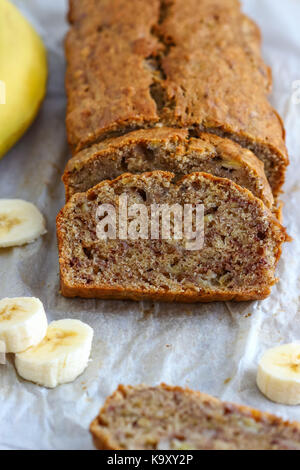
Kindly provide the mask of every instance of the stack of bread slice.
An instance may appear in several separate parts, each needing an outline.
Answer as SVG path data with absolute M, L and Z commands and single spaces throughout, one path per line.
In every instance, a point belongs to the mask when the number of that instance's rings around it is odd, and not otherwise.
M 68 139 L 73 153 L 63 176 L 67 201 L 57 219 L 62 294 L 66 296 L 142 299 L 193 302 L 197 301 L 262 299 L 269 295 L 271 287 L 276 281 L 275 269 L 281 253 L 281 246 L 288 238 L 279 221 L 278 199 L 284 180 L 288 160 L 282 121 L 268 101 L 271 85 L 271 72 L 262 60 L 260 48 L 260 33 L 256 25 L 242 13 L 238 0 L 153 0 L 147 3 L 136 0 L 70 0 L 69 20 L 71 25 L 66 41 L 67 70 L 66 83 L 68 99 L 67 120 Z M 121 236 L 122 223 L 117 219 L 114 238 L 99 239 L 97 232 L 97 209 L 108 204 L 118 212 L 122 195 L 127 197 L 128 207 L 138 204 L 145 207 L 150 221 L 152 205 L 203 206 L 204 242 L 200 249 L 189 250 L 185 239 L 143 236 L 132 238 Z

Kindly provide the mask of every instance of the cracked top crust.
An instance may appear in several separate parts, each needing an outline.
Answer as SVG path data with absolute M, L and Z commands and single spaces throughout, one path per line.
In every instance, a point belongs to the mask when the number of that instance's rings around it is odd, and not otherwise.
M 157 23 L 159 16 L 159 1 L 144 2 L 123 0 L 77 1 L 72 0 L 69 17 L 73 25 L 66 39 L 66 52 L 68 64 L 66 83 L 68 98 L 67 124 L 69 141 L 73 149 L 78 150 L 100 139 L 108 136 L 112 132 L 121 132 L 126 128 L 142 127 L 154 124 L 159 121 L 155 102 L 150 95 L 150 87 L 153 80 L 152 73 L 145 67 L 145 58 L 155 53 L 161 47 L 156 37 L 151 34 L 151 28 Z
M 147 2 L 120 0 L 71 0 L 69 17 L 72 27 L 66 39 L 66 49 L 68 64 L 66 83 L 68 98 L 67 124 L 69 141 L 73 150 L 77 151 L 95 142 L 136 129 L 165 125 L 205 130 L 229 136 L 235 140 L 264 146 L 287 163 L 287 159 L 282 122 L 266 98 L 271 86 L 270 71 L 260 57 L 260 34 L 256 25 L 240 11 L 238 0 L 154 0 Z

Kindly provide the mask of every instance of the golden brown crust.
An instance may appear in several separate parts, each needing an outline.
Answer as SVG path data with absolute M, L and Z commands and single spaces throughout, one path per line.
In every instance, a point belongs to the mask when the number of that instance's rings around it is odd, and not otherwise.
M 170 386 L 163 383 L 156 387 L 148 387 L 145 385 L 135 386 L 137 387 L 129 386 L 119 385 L 118 389 L 110 396 L 106 400 L 97 417 L 92 422 L 90 426 L 90 430 L 96 448 L 100 450 L 121 450 L 120 446 L 114 439 L 109 429 L 104 423 L 102 418 L 106 413 L 110 406 L 116 406 L 116 403 L 125 402 L 128 394 L 132 391 L 144 389 L 152 389 L 153 391 L 161 389 L 168 392 L 176 392 L 196 399 L 202 406 L 217 407 L 222 406 L 228 412 L 232 414 L 236 413 L 240 417 L 252 418 L 255 422 L 265 424 L 271 427 L 278 428 L 278 434 L 277 438 L 284 437 L 285 430 L 288 430 L 294 437 L 296 443 L 300 443 L 300 423 L 286 421 L 276 416 L 269 413 L 260 411 L 247 406 L 233 404 L 226 402 L 222 402 L 216 398 L 198 391 L 194 391 L 187 387 L 183 388 L 178 386 Z M 276 448 L 281 449 L 280 445 Z
M 272 208 L 274 203 L 272 192 L 265 175 L 263 164 L 253 153 L 230 140 L 211 134 L 203 133 L 199 134 L 199 138 L 189 138 L 187 130 L 167 128 L 163 127 L 154 129 L 138 130 L 117 138 L 109 139 L 104 142 L 95 145 L 76 154 L 67 164 L 63 177 L 66 193 L 66 201 L 75 193 L 85 191 L 109 176 L 112 180 L 124 172 L 125 156 L 133 158 L 139 173 L 154 169 L 173 172 L 177 175 L 186 174 L 197 171 L 203 171 L 214 174 L 210 166 L 216 157 L 221 158 L 228 168 L 224 168 L 224 174 L 215 176 L 225 176 L 252 191 L 254 195 L 262 200 L 268 208 Z M 248 176 L 249 181 L 247 186 L 234 171 L 243 169 L 243 174 Z M 163 156 L 159 161 L 153 148 L 157 148 Z M 128 170 L 135 173 L 132 163 Z M 195 154 L 199 159 L 198 168 Z M 82 180 L 80 184 L 76 183 L 79 178 Z M 137 162 L 139 157 L 142 162 Z
M 114 299 L 127 299 L 136 300 L 149 299 L 168 302 L 179 301 L 188 303 L 195 302 L 205 302 L 231 300 L 240 301 L 265 299 L 270 293 L 270 288 L 277 280 L 265 282 L 258 288 L 249 288 L 245 286 L 237 292 L 233 288 L 229 291 L 215 289 L 211 291 L 201 289 L 197 291 L 187 288 L 183 291 L 176 291 L 161 289 L 142 289 L 136 286 L 132 287 L 120 285 L 116 286 L 107 286 L 91 279 L 89 284 L 69 281 L 68 274 L 70 270 L 70 258 L 65 254 L 67 245 L 65 227 L 65 214 L 78 204 L 81 205 L 86 200 L 94 200 L 101 188 L 112 187 L 123 181 L 125 185 L 128 179 L 145 179 L 155 177 L 159 177 L 170 181 L 174 178 L 174 174 L 166 172 L 156 171 L 139 175 L 124 174 L 111 181 L 104 181 L 84 194 L 78 193 L 73 196 L 59 214 L 57 218 L 57 230 L 62 294 L 67 297 L 76 297 Z M 209 174 L 199 173 L 185 176 L 173 184 L 178 187 L 186 181 L 197 180 L 198 177 L 203 178 L 230 190 L 235 190 L 246 198 L 249 204 L 254 204 L 269 221 L 277 233 L 278 240 L 274 254 L 274 269 L 281 255 L 281 244 L 288 239 L 285 230 L 259 199 L 255 198 L 251 192 L 239 186 L 227 179 L 215 177 Z
M 67 124 L 69 141 L 73 150 L 77 151 L 98 141 L 139 128 L 155 127 L 158 123 L 168 126 L 191 129 L 195 134 L 202 130 L 227 136 L 252 150 L 265 164 L 267 176 L 275 193 L 279 193 L 288 161 L 284 138 L 284 130 L 281 119 L 268 102 L 267 97 L 271 81 L 269 68 L 263 63 L 260 53 L 260 35 L 256 26 L 240 12 L 239 2 L 235 0 L 202 0 L 155 0 L 141 4 L 140 0 L 84 0 L 72 0 L 70 16 L 72 27 L 65 42 L 68 65 L 66 83 L 68 98 Z
M 198 302 L 202 303 L 206 303 L 222 301 L 234 301 L 238 302 L 242 301 L 263 300 L 269 296 L 271 291 L 270 286 L 259 291 L 256 289 L 243 292 L 245 293 L 235 292 L 225 294 L 222 292 L 211 294 L 199 294 L 187 291 L 183 294 L 169 293 L 165 291 L 149 293 L 136 289 L 132 290 L 120 288 L 116 289 L 100 287 L 88 287 L 85 285 L 75 287 L 68 285 L 61 273 L 61 292 L 63 296 L 71 298 L 77 297 L 84 298 L 99 298 L 109 300 L 131 300 L 136 301 L 149 300 L 163 302 L 171 302 L 194 303 Z
M 152 77 L 144 66 L 144 58 L 151 54 L 157 47 L 157 40 L 150 32 L 159 14 L 159 1 L 148 2 L 128 1 L 84 1 L 70 1 L 70 17 L 73 22 L 73 26 L 67 36 L 65 45 L 68 64 L 66 83 L 68 98 L 67 124 L 69 141 L 72 148 L 78 150 L 93 143 L 99 138 L 126 126 L 135 126 L 144 127 L 147 122 L 152 123 L 158 121 L 155 102 L 151 99 L 150 88 Z

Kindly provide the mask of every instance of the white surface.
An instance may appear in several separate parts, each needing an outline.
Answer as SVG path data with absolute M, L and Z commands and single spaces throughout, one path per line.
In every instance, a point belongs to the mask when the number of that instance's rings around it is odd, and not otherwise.
M 64 57 L 62 39 L 67 27 L 65 23 L 65 2 L 61 0 L 20 0 L 15 2 L 33 22 L 47 43 L 50 65 L 50 78 L 47 98 L 36 122 L 19 144 L 0 163 L 0 198 L 21 198 L 35 203 L 46 216 L 48 233 L 33 245 L 0 251 L 0 297 L 37 296 L 44 302 L 49 321 L 65 318 L 79 318 L 95 329 L 91 366 L 72 384 L 62 386 L 50 391 L 22 380 L 16 374 L 11 356 L 6 365 L 0 367 L 0 449 L 93 449 L 87 428 L 105 399 L 119 383 L 132 384 L 143 382 L 153 384 L 163 381 L 197 389 L 231 401 L 252 406 L 300 421 L 300 407 L 287 407 L 274 404 L 263 397 L 256 387 L 255 380 L 258 359 L 265 349 L 285 342 L 300 341 L 300 242 L 299 238 L 300 226 L 299 208 L 300 202 L 299 162 L 300 158 L 300 106 L 292 103 L 292 82 L 300 79 L 299 59 L 300 55 L 300 2 L 296 0 L 244 0 L 246 11 L 261 25 L 264 42 L 264 57 L 273 68 L 274 84 L 273 103 L 284 118 L 291 161 L 285 189 L 285 224 L 295 241 L 285 247 L 278 271 L 281 280 L 267 301 L 239 304 L 219 304 L 184 306 L 110 301 L 91 301 L 65 299 L 59 295 L 58 265 L 55 232 L 55 217 L 64 200 L 63 186 L 60 179 L 68 154 L 65 132 Z

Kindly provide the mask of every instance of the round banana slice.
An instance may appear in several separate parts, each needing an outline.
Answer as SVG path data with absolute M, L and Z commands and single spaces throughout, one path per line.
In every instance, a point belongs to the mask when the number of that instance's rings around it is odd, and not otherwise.
M 44 218 L 38 209 L 31 203 L 17 199 L 0 199 L 0 248 L 18 246 L 33 242 L 35 240 L 40 236 L 46 233 L 45 222 Z
M 0 340 L 5 343 L 7 353 L 15 353 L 24 351 L 30 347 L 39 344 L 45 336 L 48 323 L 42 302 L 36 298 L 25 297 L 23 298 L 5 298 L 0 301 Z
M 300 344 L 292 343 L 273 348 L 269 350 L 264 354 L 259 363 L 257 377 L 257 385 L 261 392 L 268 398 L 274 402 L 289 405 L 295 405 L 300 404 Z
M 90 354 L 93 336 L 93 328 L 78 320 L 67 319 L 53 322 L 49 325 L 46 336 L 40 344 L 22 353 L 16 355 L 15 364 L 19 375 L 25 379 L 49 388 L 53 388 L 60 384 L 72 382 L 84 371 L 87 366 Z

